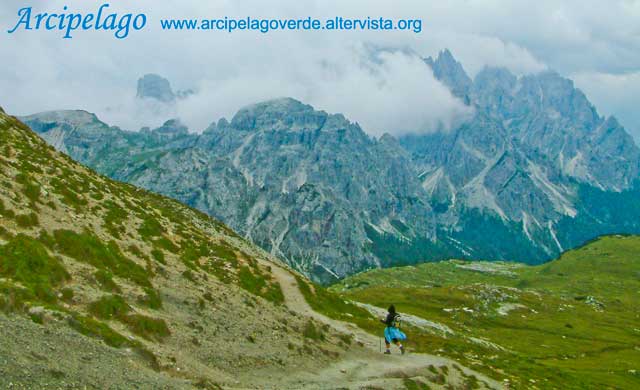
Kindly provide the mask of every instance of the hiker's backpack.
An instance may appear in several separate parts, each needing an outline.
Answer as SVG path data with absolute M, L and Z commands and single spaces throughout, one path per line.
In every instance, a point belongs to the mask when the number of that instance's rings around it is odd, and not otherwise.
M 393 324 L 392 322 L 393 327 L 399 329 L 401 328 L 401 324 L 402 320 L 400 315 L 398 314 L 396 314 L 393 320 Z

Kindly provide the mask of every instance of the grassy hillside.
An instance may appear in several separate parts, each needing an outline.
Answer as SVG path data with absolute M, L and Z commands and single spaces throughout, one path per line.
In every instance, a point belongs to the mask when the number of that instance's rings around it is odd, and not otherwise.
M 340 338 L 323 334 L 322 327 L 285 309 L 281 287 L 272 276 L 269 256 L 244 241 L 223 225 L 177 202 L 101 176 L 56 152 L 21 123 L 0 110 L 0 330 L 3 335 L 0 345 L 0 388 L 12 383 L 34 388 L 69 385 L 99 388 L 171 388 L 192 387 L 211 388 L 251 380 L 251 370 L 311 369 L 343 352 L 345 344 Z M 310 338 L 304 330 L 315 326 L 319 331 Z
M 608 236 L 566 253 L 552 262 L 534 267 L 511 263 L 496 263 L 451 261 L 367 272 L 347 279 L 330 289 L 346 298 L 383 308 L 394 302 L 401 312 L 432 321 L 432 323 L 404 322 L 411 339 L 409 344 L 414 350 L 437 353 L 454 357 L 464 364 L 475 366 L 491 375 L 508 381 L 514 388 L 557 388 L 561 389 L 612 388 L 640 388 L 640 270 L 640 236 Z

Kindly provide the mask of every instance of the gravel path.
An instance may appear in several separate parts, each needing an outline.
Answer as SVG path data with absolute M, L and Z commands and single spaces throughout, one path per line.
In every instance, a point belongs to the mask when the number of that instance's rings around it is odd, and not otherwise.
M 339 332 L 353 335 L 355 340 L 364 346 L 359 349 L 355 348 L 333 364 L 317 372 L 296 373 L 278 378 L 279 382 L 273 388 L 333 389 L 339 388 L 354 389 L 366 388 L 405 389 L 402 378 L 407 377 L 419 376 L 430 368 L 448 366 L 448 383 L 462 383 L 464 376 L 475 376 L 484 388 L 495 389 L 503 388 L 502 384 L 482 374 L 461 365 L 447 358 L 426 354 L 410 353 L 405 356 L 380 354 L 380 339 L 351 324 L 329 318 L 313 310 L 306 301 L 299 288 L 295 277 L 287 270 L 278 266 L 272 266 L 273 274 L 281 285 L 285 298 L 285 303 L 290 310 L 311 317 L 320 322 L 330 326 Z M 270 388 L 265 382 L 265 387 Z

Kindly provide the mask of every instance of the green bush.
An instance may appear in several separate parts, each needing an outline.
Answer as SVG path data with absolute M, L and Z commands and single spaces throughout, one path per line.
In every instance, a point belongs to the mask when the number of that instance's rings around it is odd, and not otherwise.
M 182 249 L 180 256 L 180 260 L 189 268 L 193 270 L 197 269 L 199 265 L 199 259 L 204 256 L 206 256 L 206 250 L 204 255 L 203 251 L 196 247 L 192 241 L 186 241 L 181 243 Z
M 151 287 L 147 271 L 142 267 L 124 256 L 121 252 L 117 244 L 113 241 L 105 243 L 90 232 L 77 233 L 69 230 L 58 230 L 53 233 L 60 252 L 79 261 L 87 263 L 101 270 L 107 270 L 111 272 L 115 275 L 131 281 L 143 287 Z
M 310 319 L 305 325 L 305 326 L 303 330 L 303 336 L 306 338 L 318 341 L 320 340 L 324 340 L 325 338 L 324 333 L 318 328 L 315 325 Z
M 108 345 L 116 348 L 120 348 L 130 344 L 126 337 L 118 333 L 105 324 L 92 318 L 79 315 L 77 315 L 68 320 L 71 327 L 82 334 L 103 340 Z
M 43 172 L 41 168 L 33 164 L 28 160 L 23 158 L 24 159 L 20 159 L 20 167 L 22 171 L 42 174 Z M 29 157 L 31 158 L 38 157 L 34 154 L 33 154 Z M 21 173 L 17 176 L 25 176 L 29 177 L 26 175 Z
M 309 305 L 316 311 L 324 314 L 333 319 L 355 323 L 361 328 L 369 332 L 376 332 L 379 327 L 379 323 L 368 311 L 349 302 L 346 302 L 344 299 L 320 286 L 310 284 L 301 277 L 296 275 L 296 279 L 301 292 Z M 313 291 L 310 287 L 313 286 Z
M 108 320 L 116 318 L 119 319 L 123 318 L 132 309 L 121 296 L 115 295 L 110 296 L 103 296 L 98 301 L 92 302 L 89 306 L 89 312 L 98 318 Z
M 231 262 L 234 264 L 237 264 L 237 256 L 235 252 L 231 246 L 224 241 L 222 241 L 218 244 L 211 243 L 209 246 L 209 250 L 212 255 Z
M 14 235 L 5 228 L 6 227 L 0 226 L 0 237 L 7 238 L 7 239 L 11 239 L 13 236 Z
M 139 247 L 134 244 L 132 244 L 128 247 L 128 251 L 136 256 L 141 259 L 148 259 L 147 256 L 145 256 L 139 248 Z
M 28 175 L 23 173 L 20 173 L 15 176 L 15 182 L 16 182 L 23 185 L 31 181 Z
M 175 254 L 179 253 L 180 250 L 181 249 L 177 246 L 170 240 L 165 237 L 160 237 L 153 242 L 155 247 L 161 248 L 166 250 L 171 253 Z
M 73 299 L 74 295 L 74 291 L 70 288 L 64 288 L 60 290 L 61 295 L 61 299 L 66 302 L 71 302 Z
M 405 378 L 403 381 L 404 385 L 407 390 L 429 390 L 429 386 L 425 384 L 421 383 L 409 378 Z
M 70 279 L 70 276 L 60 261 L 55 258 L 50 256 L 45 246 L 36 240 L 23 234 L 19 234 L 8 242 L 8 243 L 0 248 L 0 275 L 13 279 L 29 289 L 40 299 L 46 302 L 53 302 L 56 300 L 53 288 L 58 286 Z
M 7 218 L 12 219 L 15 217 L 15 214 L 13 210 L 6 209 L 6 207 L 1 198 L 0 200 L 0 216 Z
M 90 197 L 98 201 L 100 201 L 104 199 L 104 195 L 100 192 L 91 192 Z
M 46 230 L 42 230 L 39 235 L 37 240 L 41 243 L 45 245 L 47 248 L 52 249 L 55 247 L 55 240 L 52 235 L 49 234 Z
M 127 316 L 122 319 L 122 322 L 126 324 L 133 333 L 149 340 L 161 341 L 170 335 L 170 332 L 164 320 L 151 318 L 143 315 L 136 314 Z
M 341 341 L 345 344 L 347 345 L 351 345 L 353 343 L 354 335 L 352 334 L 339 334 L 338 336 Z
M 164 228 L 160 222 L 156 219 L 150 215 L 146 215 L 143 220 L 142 225 L 138 228 L 138 232 L 143 240 L 148 240 L 151 238 L 160 236 L 165 232 Z
M 30 313 L 29 316 L 30 319 L 35 323 L 42 325 L 44 324 L 44 318 L 43 313 Z
M 16 216 L 15 219 L 18 226 L 23 228 L 27 228 L 34 227 L 39 225 L 39 221 L 38 216 L 34 213 L 33 212 L 29 214 L 21 214 Z
M 240 287 L 253 294 L 264 298 L 273 303 L 280 304 L 284 303 L 284 296 L 280 284 L 272 280 L 270 275 L 262 273 L 258 267 L 255 264 L 254 267 L 242 266 L 238 272 L 238 281 Z
M 37 300 L 37 299 L 33 292 L 27 289 L 19 287 L 6 283 L 0 282 L 0 310 L 6 313 L 24 311 L 26 303 Z
M 157 290 L 150 288 L 145 288 L 145 296 L 141 297 L 139 300 L 140 303 L 152 309 L 156 310 L 161 309 L 163 305 L 161 296 Z
M 26 197 L 33 203 L 38 202 L 40 198 L 41 190 L 39 185 L 29 180 L 27 180 L 23 185 L 23 192 Z
M 262 275 L 257 275 L 253 273 L 251 269 L 247 266 L 242 266 L 238 273 L 239 284 L 242 288 L 251 293 L 255 295 L 260 295 L 262 289 L 266 287 L 267 283 L 265 279 Z
M 192 282 L 196 282 L 196 280 L 195 276 L 191 270 L 188 269 L 183 272 L 182 271 L 182 276 L 186 279 Z
M 118 286 L 113 279 L 113 274 L 106 270 L 99 270 L 94 273 L 94 277 L 102 289 L 112 292 L 121 292 L 121 290 Z
M 280 304 L 284 304 L 284 295 L 281 287 L 278 282 L 271 282 L 261 296 L 269 301 L 273 303 Z
M 161 264 L 165 265 L 167 264 L 165 259 L 164 252 L 163 254 L 162 250 L 156 249 L 152 249 L 151 251 L 151 255 L 154 260 Z
M 84 197 L 73 191 L 70 187 L 70 179 L 63 181 L 57 178 L 53 178 L 50 183 L 54 188 L 55 192 L 62 197 L 63 203 L 76 209 L 80 209 L 82 206 L 86 206 L 88 203 Z
M 103 224 L 105 228 L 112 236 L 119 239 L 125 230 L 122 224 L 128 217 L 128 213 L 121 208 L 114 202 L 109 200 L 102 203 L 107 208 L 107 212 L 104 218 Z

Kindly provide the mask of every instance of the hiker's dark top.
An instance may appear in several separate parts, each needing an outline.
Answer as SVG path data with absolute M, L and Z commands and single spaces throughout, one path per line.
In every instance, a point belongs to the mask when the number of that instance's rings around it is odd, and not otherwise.
M 394 326 L 394 322 L 397 315 L 397 313 L 388 313 L 385 320 L 382 321 L 383 323 L 387 325 L 387 327 L 392 327 Z

